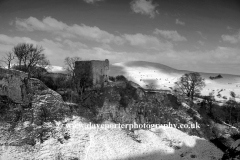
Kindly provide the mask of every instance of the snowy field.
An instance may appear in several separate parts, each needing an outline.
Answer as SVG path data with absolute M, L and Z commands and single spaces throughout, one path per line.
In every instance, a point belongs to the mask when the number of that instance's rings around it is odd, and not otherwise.
M 190 71 L 186 71 L 174 69 L 167 66 L 156 63 L 145 62 L 141 61 L 134 62 L 130 62 L 120 63 L 113 64 L 110 68 L 110 75 L 114 76 L 119 75 L 123 75 L 128 79 L 133 81 L 145 88 L 152 88 L 166 90 L 170 90 L 174 87 L 174 83 L 185 73 L 187 73 Z M 203 78 L 204 78 L 206 83 L 206 87 L 202 91 L 202 95 L 209 95 L 210 92 L 213 92 L 216 100 L 221 101 L 225 101 L 224 96 L 228 99 L 230 98 L 230 91 L 234 91 L 237 96 L 236 100 L 240 102 L 240 76 L 235 75 L 221 74 L 223 78 L 211 80 L 209 77 L 218 75 L 218 73 L 200 73 Z

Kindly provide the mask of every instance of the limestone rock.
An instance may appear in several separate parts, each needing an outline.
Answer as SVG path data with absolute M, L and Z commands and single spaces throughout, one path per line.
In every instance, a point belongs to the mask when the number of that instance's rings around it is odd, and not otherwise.
M 112 85 L 108 87 L 104 88 L 103 94 L 101 96 L 102 102 L 98 104 L 98 116 L 104 120 L 112 120 L 119 123 L 153 123 L 155 124 L 172 122 L 170 123 L 194 123 L 194 121 L 186 112 L 177 110 L 181 108 L 181 105 L 173 95 L 162 93 L 147 94 L 139 85 L 130 81 L 126 82 L 122 82 L 122 85 L 119 85 L 119 83 L 112 83 Z M 97 100 L 91 99 L 90 101 L 92 102 Z
M 44 123 L 51 122 L 62 119 L 67 114 L 70 112 L 70 107 L 66 105 L 61 96 L 56 92 L 50 89 L 43 83 L 40 80 L 32 78 L 28 79 L 26 73 L 15 70 L 9 70 L 0 68 L 0 85 L 1 83 L 0 91 L 0 106 L 1 104 L 0 116 L 2 129 L 0 126 L 0 135 L 0 145 L 3 143 L 9 145 L 13 145 L 34 144 L 35 139 L 44 137 L 45 133 L 50 131 L 51 127 L 44 127 Z
M 25 83 L 26 83 L 27 74 L 23 72 L 15 70 L 10 70 L 2 68 L 0 68 L 0 95 L 2 96 L 6 96 L 16 103 L 25 105 L 29 103 L 29 100 L 26 91 L 26 87 Z
M 26 73 L 16 70 L 10 70 L 2 68 L 0 68 L 0 93 L 1 99 L 7 99 L 11 101 L 11 103 L 18 105 L 32 108 L 34 113 L 32 118 L 38 123 L 40 123 L 36 121 L 39 121 L 39 117 L 44 117 L 49 120 L 50 120 L 61 117 L 62 112 L 65 112 L 62 110 L 66 109 L 64 102 L 61 96 L 56 92 L 50 89 L 44 84 L 39 80 L 34 78 L 28 79 Z M 25 112 L 21 108 L 21 112 Z M 1 103 L 3 103 L 2 100 Z
M 64 102 L 60 94 L 50 89 L 38 79 L 31 78 L 29 82 L 29 85 L 33 93 L 32 98 L 32 105 L 34 116 L 34 122 L 38 124 L 40 124 L 44 121 L 49 121 L 54 120 L 61 119 L 65 113 L 70 111 L 70 110 Z M 44 120 L 42 119 L 43 117 L 44 119 Z

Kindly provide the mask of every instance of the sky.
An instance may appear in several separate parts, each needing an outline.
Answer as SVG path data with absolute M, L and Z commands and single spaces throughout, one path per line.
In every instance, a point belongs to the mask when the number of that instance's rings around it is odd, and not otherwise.
M 12 50 L 13 47 L 19 43 L 31 43 L 44 47 L 44 53 L 50 61 L 51 65 L 64 66 L 64 58 L 79 56 L 84 60 L 102 60 L 109 59 L 111 64 L 129 61 L 145 61 L 159 63 L 178 69 L 206 72 L 225 73 L 240 75 L 240 0 L 133 0 L 20 0 L 0 0 L 0 58 Z

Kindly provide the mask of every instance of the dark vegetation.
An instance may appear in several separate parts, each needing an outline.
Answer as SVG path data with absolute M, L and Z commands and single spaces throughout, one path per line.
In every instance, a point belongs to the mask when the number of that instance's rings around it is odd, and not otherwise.
M 221 74 L 218 75 L 214 77 L 215 76 L 210 76 L 209 79 L 211 79 L 211 80 L 223 78 Z
M 199 95 L 201 90 L 205 87 L 205 82 L 204 80 L 199 73 L 194 72 L 192 73 L 184 74 L 175 84 L 175 90 L 174 88 L 175 93 L 180 94 L 182 96 L 184 96 L 190 98 L 191 102 L 193 102 L 193 98 L 197 95 Z
M 214 120 L 224 122 L 230 125 L 232 125 L 240 129 L 240 104 L 235 100 L 236 96 L 237 95 L 233 92 L 230 92 L 231 98 L 225 101 L 224 104 L 220 106 L 216 101 L 213 96 L 208 96 L 206 100 L 206 95 L 204 98 L 205 101 L 202 102 L 208 104 L 207 110 L 208 115 L 212 117 Z

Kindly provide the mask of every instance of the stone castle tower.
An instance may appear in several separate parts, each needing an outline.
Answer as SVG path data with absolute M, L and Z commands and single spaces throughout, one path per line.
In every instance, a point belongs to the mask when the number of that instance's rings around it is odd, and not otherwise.
M 83 76 L 84 78 L 85 76 L 84 80 L 91 84 L 89 85 L 92 87 L 100 86 L 104 86 L 108 80 L 109 66 L 109 60 L 107 59 L 104 61 L 95 60 L 87 61 L 76 61 L 75 64 L 75 75 L 77 80 L 81 80 Z

